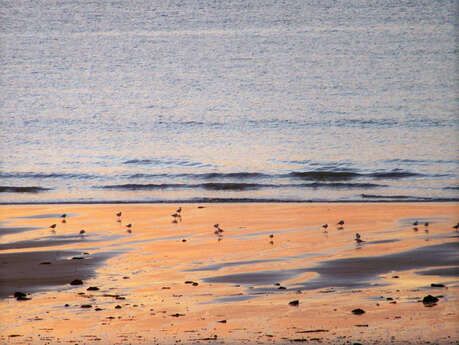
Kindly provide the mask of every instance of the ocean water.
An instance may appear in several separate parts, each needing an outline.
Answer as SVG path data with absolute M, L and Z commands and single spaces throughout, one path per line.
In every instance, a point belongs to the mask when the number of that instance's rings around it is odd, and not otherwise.
M 457 11 L 456 1 L 334 1 L 204 1 L 0 0 L 0 199 L 1 203 L 134 201 L 139 202 L 189 201 L 245 201 L 262 200 L 293 201 L 458 200 L 458 123 L 456 23 Z

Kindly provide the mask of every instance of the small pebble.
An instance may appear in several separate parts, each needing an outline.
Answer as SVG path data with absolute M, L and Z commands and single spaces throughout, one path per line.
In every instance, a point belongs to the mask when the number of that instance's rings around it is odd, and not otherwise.
M 352 310 L 352 313 L 356 315 L 360 315 L 365 313 L 366 312 L 362 309 L 359 308 Z

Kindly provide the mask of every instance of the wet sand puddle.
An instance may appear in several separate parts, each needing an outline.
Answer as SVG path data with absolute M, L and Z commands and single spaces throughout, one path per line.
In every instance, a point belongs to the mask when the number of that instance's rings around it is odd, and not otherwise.
M 444 344 L 456 344 L 459 338 L 457 325 L 458 257 L 458 234 L 452 227 L 457 221 L 457 206 L 453 204 L 288 204 L 208 204 L 204 205 L 183 204 L 179 217 L 174 215 L 178 205 L 67 205 L 5 206 L 1 208 L 0 250 L 0 303 L 3 313 L 0 329 L 0 342 L 12 344 L 72 343 L 77 344 L 175 343 L 282 344 L 295 342 L 324 343 L 424 343 L 428 341 Z M 438 301 L 429 305 L 421 302 L 426 295 L 438 296 Z M 12 296 L 18 291 L 27 293 L 23 301 Z M 415 232 L 412 224 L 418 219 L 423 222 Z M 360 233 L 364 242 L 356 243 L 355 233 Z M 346 220 L 341 230 L 337 222 L 342 219 Z

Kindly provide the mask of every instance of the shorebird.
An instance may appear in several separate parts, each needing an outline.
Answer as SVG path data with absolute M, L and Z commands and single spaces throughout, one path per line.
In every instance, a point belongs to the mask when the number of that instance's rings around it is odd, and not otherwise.
M 49 228 L 55 229 L 57 225 L 55 224 L 51 224 L 53 225 L 49 226 Z
M 61 218 L 66 218 L 67 215 L 65 213 L 61 215 Z
M 132 224 L 127 224 L 126 226 L 127 228 L 131 228 L 132 226 Z
M 429 222 L 425 222 L 424 225 L 426 227 L 430 226 L 429 225 Z
M 61 222 L 64 223 L 66 223 L 66 219 L 64 217 Z
M 269 237 L 272 238 L 275 236 L 272 234 L 270 234 Z
M 342 220 L 340 220 L 337 224 L 338 225 L 342 225 L 340 226 L 344 225 L 344 221 Z
M 419 224 L 417 220 L 411 224 L 414 226 L 417 226 Z
M 360 243 L 365 242 L 365 241 L 361 239 L 361 237 L 359 233 L 356 233 L 355 237 L 355 241 L 358 243 Z
M 322 225 L 323 230 L 324 228 L 323 232 L 325 233 L 328 233 L 327 228 L 328 228 L 328 224 L 323 224 L 325 225 Z
M 82 235 L 86 233 L 87 232 L 83 229 L 81 230 L 80 230 L 79 234 Z
M 132 230 L 131 229 L 127 229 L 128 234 L 129 233 L 132 233 Z
M 180 207 L 175 211 L 179 214 L 180 214 L 182 210 L 182 208 Z
M 453 229 L 455 229 L 457 231 L 459 228 L 459 221 L 454 227 L 453 225 Z
M 116 216 L 121 217 L 122 213 L 123 212 L 118 212 L 116 215 Z
M 417 232 L 418 230 L 418 228 L 417 227 L 413 227 L 413 231 Z

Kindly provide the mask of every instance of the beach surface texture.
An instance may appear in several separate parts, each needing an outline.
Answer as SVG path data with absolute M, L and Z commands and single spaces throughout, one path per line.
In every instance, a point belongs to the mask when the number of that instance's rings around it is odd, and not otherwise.
M 456 203 L 264 203 L 189 204 L 30 205 L 4 205 L 0 207 L 0 344 L 287 344 L 301 342 L 312 344 L 456 344 L 459 340 L 458 315 L 458 297 L 459 245 L 457 228 L 459 209 Z

